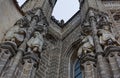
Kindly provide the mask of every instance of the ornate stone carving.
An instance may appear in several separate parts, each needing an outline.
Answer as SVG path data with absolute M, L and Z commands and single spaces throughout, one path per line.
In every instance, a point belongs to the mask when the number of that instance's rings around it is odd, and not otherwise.
M 26 53 L 23 58 L 23 63 L 24 61 L 23 65 L 23 69 L 21 74 L 21 78 L 34 78 L 36 70 L 38 66 L 39 59 L 37 55 L 36 57 L 36 54 L 32 52 L 30 53 Z
M 34 52 L 41 52 L 42 50 L 43 42 L 44 44 L 43 34 L 41 34 L 38 32 L 34 32 L 34 34 L 32 38 L 27 42 L 27 44 L 29 48 L 29 50 L 32 50 Z
M 82 41 L 82 45 L 79 49 L 78 52 L 78 56 L 79 58 L 83 55 L 89 54 L 94 55 L 94 47 L 93 38 L 89 35 L 85 37 Z
M 97 24 L 94 10 L 91 9 L 89 12 L 90 26 L 91 24 L 92 30 L 93 33 L 92 33 L 95 46 L 94 45 L 96 53 L 97 61 L 98 65 L 97 63 L 98 67 L 99 71 L 100 70 L 99 72 L 101 77 L 104 78 L 112 78 L 112 77 L 109 65 L 106 59 L 106 58 L 103 57 L 103 52 L 104 52 L 99 42 L 99 37 L 97 35 L 98 30 L 97 29 Z M 105 70 L 105 68 L 106 68 L 106 69 Z M 103 72 L 104 72 L 104 73 L 103 74 Z
M 104 25 L 110 25 L 111 23 L 111 21 L 109 19 L 107 14 L 103 13 L 99 12 L 101 13 L 96 14 L 96 20 L 98 27 L 99 28 L 100 28 Z
M 22 18 L 16 22 L 15 26 L 14 26 L 9 30 L 8 31 L 5 35 L 4 40 L 7 41 L 11 41 L 16 43 L 18 47 L 20 44 L 21 44 L 26 36 L 26 30 L 29 25 L 27 23 L 27 18 L 25 21 L 24 17 L 22 20 Z
M 83 35 L 87 35 L 91 34 L 92 29 L 91 28 L 90 24 L 86 19 L 83 23 L 82 28 L 82 33 Z
M 32 18 L 31 16 L 31 20 L 27 20 L 30 22 L 27 24 L 26 25 L 26 21 L 22 20 L 25 18 L 25 19 L 27 18 L 26 15 L 23 19 L 21 19 L 18 21 L 17 22 L 14 27 L 13 27 L 6 33 L 5 40 L 3 43 L 9 42 L 14 43 L 16 43 L 17 47 L 17 51 L 14 52 L 16 53 L 15 56 L 8 60 L 13 63 L 9 66 L 9 68 L 3 71 L 6 73 L 2 73 L 5 75 L 2 77 L 9 78 L 7 77 L 11 78 L 16 75 L 14 75 L 17 71 L 18 73 L 17 67 L 18 69 L 18 65 L 22 62 L 21 61 L 23 57 L 24 61 L 28 60 L 32 60 L 32 64 L 30 64 L 31 66 L 29 71 L 28 70 L 27 78 L 29 74 L 29 78 L 30 76 L 30 72 L 35 70 L 33 69 L 31 69 L 31 68 L 35 67 L 33 65 L 37 63 L 38 63 L 38 61 L 40 53 L 36 53 L 39 52 L 41 52 L 44 40 L 43 39 L 43 34 L 45 34 L 45 32 L 41 31 L 40 30 L 40 34 L 39 32 L 35 32 L 37 30 L 35 29 L 39 29 L 38 26 L 36 26 L 38 22 L 40 22 L 44 20 L 46 23 L 45 17 L 43 20 L 42 16 L 43 18 L 43 15 L 41 15 L 41 11 L 42 10 L 38 9 L 37 10 L 33 16 Z M 27 47 L 26 45 L 28 41 L 29 45 L 28 47 L 32 50 L 27 50 L 30 52 L 26 52 Z M 45 24 L 41 23 L 43 25 L 41 25 L 43 29 L 42 30 L 45 30 L 44 25 L 46 26 Z M 27 62 L 26 62 L 24 66 L 23 67 L 29 66 Z M 33 35 L 35 36 L 30 39 L 30 36 L 31 37 L 34 32 L 36 33 Z M 13 52 L 11 51 L 10 51 L 11 53 Z M 35 74 L 35 72 L 32 73 Z M 30 77 L 33 78 L 33 77 L 34 76 Z M 30 40 L 29 42 L 29 38 Z
M 110 27 L 108 25 L 104 25 L 103 28 L 104 29 L 99 29 L 98 32 L 100 44 L 105 47 L 109 45 L 118 45 L 116 46 L 120 45 L 120 43 L 116 40 L 114 35 L 110 32 Z

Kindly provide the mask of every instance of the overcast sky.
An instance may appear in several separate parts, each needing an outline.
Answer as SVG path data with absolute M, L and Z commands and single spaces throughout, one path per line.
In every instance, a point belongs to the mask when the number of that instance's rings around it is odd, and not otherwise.
M 27 0 L 17 0 L 20 6 Z
M 60 20 L 63 19 L 65 20 L 65 22 L 75 14 L 79 9 L 79 4 L 78 0 L 58 0 L 56 4 L 52 15 L 54 15 L 56 19 Z M 21 5 L 26 1 L 24 0 L 17 0 L 20 6 Z

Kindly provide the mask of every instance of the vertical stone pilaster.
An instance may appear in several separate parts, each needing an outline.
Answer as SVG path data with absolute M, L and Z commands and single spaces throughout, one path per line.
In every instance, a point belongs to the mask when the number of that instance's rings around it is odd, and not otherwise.
M 61 57 L 60 67 L 59 74 L 59 78 L 69 78 L 68 74 L 69 62 L 69 58 L 67 57 Z
M 36 67 L 35 69 L 34 65 L 34 61 L 29 59 L 27 60 L 25 60 L 25 61 L 22 72 L 21 76 L 18 78 L 34 78 L 35 74 Z
M 86 53 L 85 55 L 80 58 L 81 67 L 82 65 L 84 68 L 83 72 L 82 70 L 84 77 L 85 78 L 99 78 L 97 77 L 96 66 L 96 62 L 95 55 L 92 53 Z
M 2 73 L 4 68 L 6 65 L 6 64 L 8 61 L 11 55 L 11 52 L 10 54 L 9 50 L 2 49 L 0 55 L 1 55 L 0 58 L 0 75 Z
M 59 72 L 59 61 L 60 63 L 59 59 L 60 59 L 59 49 L 57 48 L 53 50 L 53 53 L 50 58 L 50 67 L 49 78 L 58 78 Z
M 20 61 L 22 58 L 22 52 L 20 50 L 16 55 L 14 59 L 11 67 L 9 67 L 11 68 L 6 71 L 8 71 L 5 76 L 5 78 L 13 78 L 14 76 L 15 71 L 17 67 L 18 66 Z
M 85 78 L 97 78 L 96 75 L 97 75 L 95 69 L 94 64 L 95 63 L 91 61 L 87 61 L 83 64 L 84 70 L 84 74 Z
M 106 58 L 101 55 L 98 55 L 97 58 L 98 66 L 98 70 L 100 74 L 101 78 L 113 78 L 110 67 L 106 59 Z
M 49 58 L 49 54 L 46 54 L 49 52 L 47 52 L 43 54 L 42 53 L 40 61 L 38 62 L 40 62 L 39 67 L 36 72 L 36 77 L 41 78 L 49 78 L 49 73 L 47 72 L 49 72 L 48 68 L 50 67 L 49 62 L 50 61 Z
M 111 53 L 108 57 L 110 64 L 113 74 L 114 78 L 120 78 L 120 69 L 115 55 L 118 53 Z
M 118 65 L 120 69 L 120 52 L 117 52 L 115 56 L 116 56 L 116 60 L 118 64 Z
M 104 55 L 102 55 L 104 51 L 103 50 L 99 42 L 99 39 L 97 35 L 98 29 L 97 31 L 97 26 L 95 14 L 93 9 L 90 9 L 89 12 L 89 18 L 92 29 L 92 34 L 93 32 L 92 36 L 93 34 L 94 46 L 95 44 L 95 49 L 97 56 L 96 55 L 97 59 L 98 66 L 99 70 L 98 68 L 101 78 L 113 78 L 112 74 L 111 73 L 110 67 L 105 57 L 102 56 Z

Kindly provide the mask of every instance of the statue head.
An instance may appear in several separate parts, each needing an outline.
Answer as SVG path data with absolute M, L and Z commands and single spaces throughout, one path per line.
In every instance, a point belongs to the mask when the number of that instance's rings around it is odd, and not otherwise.
M 35 37 L 40 36 L 38 35 L 42 35 L 37 31 L 35 31 L 34 34 Z
M 82 26 L 82 30 L 84 34 L 89 35 L 90 34 L 92 30 L 91 29 L 90 23 L 88 21 L 84 21 Z

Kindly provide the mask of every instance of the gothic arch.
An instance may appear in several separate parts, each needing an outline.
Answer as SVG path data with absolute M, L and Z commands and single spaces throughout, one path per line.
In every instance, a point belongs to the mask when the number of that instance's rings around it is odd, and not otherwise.
M 74 49 L 76 51 L 77 51 L 81 44 L 81 39 L 77 39 L 79 40 L 74 41 L 69 47 L 66 51 L 64 55 L 66 56 L 64 57 L 69 57 L 69 58 L 76 52 L 70 52 Z
M 79 48 L 81 45 L 81 39 L 77 39 L 79 40 L 74 41 L 69 47 L 63 55 L 62 57 L 65 59 L 67 60 L 65 60 L 61 59 L 62 66 L 61 67 L 63 66 L 64 67 L 62 68 L 67 70 L 63 72 L 67 72 L 67 74 L 61 74 L 69 78 L 75 78 L 72 76 L 74 76 L 73 72 L 74 74 L 74 68 L 76 61 L 77 60 L 78 60 L 77 56 L 77 52 Z M 61 70 L 62 70 L 62 69 L 61 68 Z

